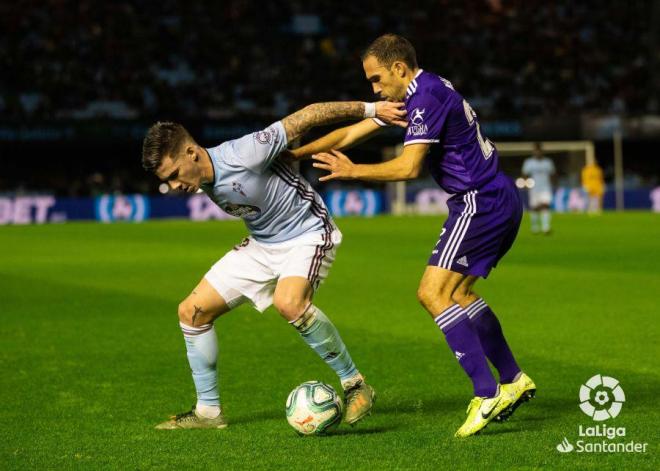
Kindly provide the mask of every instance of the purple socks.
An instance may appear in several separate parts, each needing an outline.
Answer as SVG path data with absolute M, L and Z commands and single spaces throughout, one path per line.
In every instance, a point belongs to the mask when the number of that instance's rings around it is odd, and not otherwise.
M 515 378 L 521 370 L 517 364 L 503 334 L 501 326 L 496 316 L 487 304 L 480 298 L 468 306 L 465 310 L 476 330 L 483 350 L 490 361 L 498 371 L 500 376 L 500 383 L 504 384 L 513 382 Z
M 454 304 L 438 315 L 435 319 L 436 324 L 440 327 L 444 334 L 447 342 L 461 366 L 470 378 L 473 384 L 475 396 L 488 397 L 494 397 L 497 393 L 497 383 L 488 365 L 485 353 L 476 330 L 465 311 L 458 304 Z

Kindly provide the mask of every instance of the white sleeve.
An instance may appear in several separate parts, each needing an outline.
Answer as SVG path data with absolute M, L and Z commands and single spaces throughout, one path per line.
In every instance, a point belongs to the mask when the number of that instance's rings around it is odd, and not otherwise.
M 522 170 L 522 174 L 525 175 L 530 175 L 530 159 L 526 159 L 523 164 Z
M 233 150 L 233 160 L 231 164 L 247 168 L 258 173 L 263 173 L 283 150 L 285 150 L 287 146 L 286 132 L 280 120 L 260 131 L 254 132 L 229 142 Z
M 553 160 L 549 159 L 548 160 L 548 167 L 550 175 L 554 175 L 556 172 L 555 166 Z

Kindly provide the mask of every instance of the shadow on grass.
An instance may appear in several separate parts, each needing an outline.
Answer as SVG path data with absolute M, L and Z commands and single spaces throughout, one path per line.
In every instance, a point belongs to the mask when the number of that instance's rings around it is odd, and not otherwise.
M 478 433 L 477 436 L 497 436 L 512 433 L 523 433 L 528 432 L 529 428 L 522 429 L 516 428 L 503 428 L 497 424 L 489 424 L 487 428 Z
M 449 410 L 460 409 L 464 407 L 463 403 L 457 401 L 456 398 L 450 398 L 434 397 L 407 401 L 397 400 L 390 400 L 386 402 L 377 403 L 374 407 L 374 413 L 399 414 L 417 414 L 445 412 Z
M 273 420 L 286 420 L 284 410 L 279 410 L 269 409 L 265 410 L 251 413 L 252 414 L 233 415 L 227 419 L 233 424 L 247 424 L 266 421 Z
M 396 424 L 387 425 L 369 426 L 368 422 L 358 424 L 354 428 L 344 423 L 341 424 L 339 429 L 331 431 L 327 436 L 344 435 L 365 435 L 381 433 L 392 431 L 400 427 Z M 267 421 L 274 420 L 280 420 L 285 421 L 286 419 L 283 412 L 272 410 L 266 410 L 248 415 L 233 416 L 229 418 L 230 425 L 242 425 Z M 364 420 L 368 421 L 369 417 Z
M 358 425 L 354 428 L 343 424 L 339 427 L 347 427 L 335 430 L 328 434 L 328 436 L 358 435 L 366 435 L 384 433 L 391 432 L 401 427 L 395 424 L 384 426 L 381 425 L 369 428 L 366 424 L 364 425 Z
M 333 430 L 323 437 L 355 435 L 367 435 L 391 432 L 401 427 L 401 424 L 373 425 L 370 424 L 370 417 L 366 417 L 362 423 L 362 421 L 353 427 L 342 422 L 338 429 Z M 231 426 L 236 425 L 244 425 L 270 421 L 287 421 L 283 411 L 272 409 L 265 409 L 256 412 L 228 417 Z M 381 411 L 379 407 L 374 413 L 377 414 Z

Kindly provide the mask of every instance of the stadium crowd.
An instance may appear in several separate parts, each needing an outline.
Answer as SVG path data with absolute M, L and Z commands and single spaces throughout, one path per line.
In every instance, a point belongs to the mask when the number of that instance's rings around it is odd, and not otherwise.
M 382 32 L 395 31 L 408 37 L 416 46 L 421 64 L 451 80 L 468 99 L 484 119 L 582 112 L 634 114 L 660 111 L 657 91 L 653 90 L 648 65 L 653 46 L 640 32 L 649 30 L 651 1 L 576 2 L 569 0 L 530 2 L 523 0 L 487 0 L 464 2 L 441 0 L 404 3 L 387 0 L 358 2 L 310 1 L 263 2 L 240 0 L 185 2 L 170 0 L 155 2 L 126 1 L 98 2 L 90 0 L 19 0 L 0 4 L 0 116 L 7 121 L 110 118 L 127 119 L 166 117 L 213 119 L 244 117 L 276 118 L 311 101 L 366 98 L 372 96 L 359 64 L 360 49 Z

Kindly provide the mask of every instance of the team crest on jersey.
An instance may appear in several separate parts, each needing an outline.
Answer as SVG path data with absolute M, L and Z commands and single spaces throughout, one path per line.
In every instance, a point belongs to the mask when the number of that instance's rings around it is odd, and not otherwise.
M 415 108 L 412 113 L 411 122 L 415 125 L 419 125 L 423 124 L 423 116 L 425 112 L 425 109 Z
M 267 128 L 267 129 L 254 133 L 255 139 L 261 144 L 270 144 L 273 142 L 278 142 L 278 134 L 276 129 L 271 128 Z
M 255 137 L 257 141 L 261 144 L 270 144 L 272 139 L 271 134 L 268 130 L 263 130 L 265 131 L 260 131 L 255 133 Z
M 421 109 L 416 107 L 411 114 L 410 123 L 408 127 L 407 134 L 410 136 L 418 136 L 427 134 L 428 128 L 424 121 L 425 108 Z
M 255 206 L 251 205 L 236 204 L 232 203 L 228 203 L 224 205 L 223 204 L 222 209 L 229 214 L 236 217 L 243 218 L 255 217 L 261 214 L 261 209 Z

